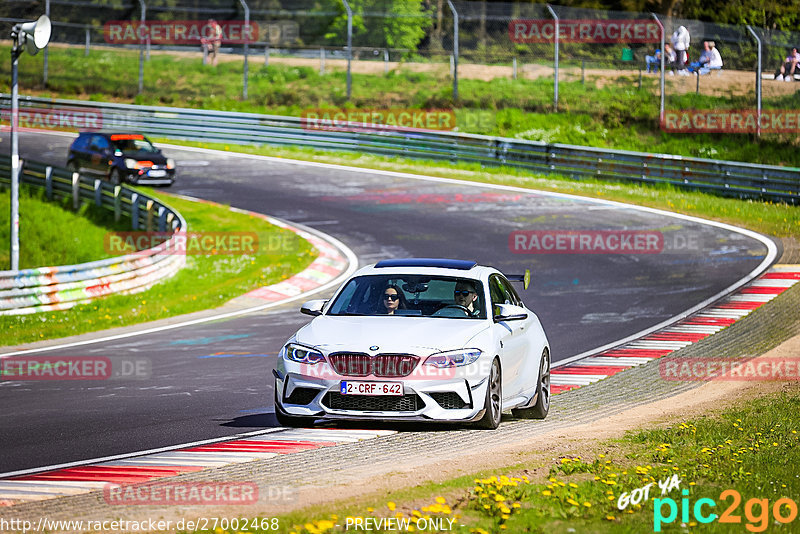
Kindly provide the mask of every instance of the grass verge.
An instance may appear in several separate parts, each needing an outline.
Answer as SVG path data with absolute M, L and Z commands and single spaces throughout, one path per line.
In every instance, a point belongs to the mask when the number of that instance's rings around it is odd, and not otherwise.
M 794 384 L 777 393 L 770 393 L 747 403 L 665 426 L 629 432 L 619 439 L 592 444 L 589 454 L 576 455 L 567 444 L 559 448 L 558 457 L 542 463 L 521 463 L 492 473 L 482 472 L 438 483 L 432 483 L 350 503 L 303 510 L 280 517 L 281 531 L 301 534 L 352 532 L 356 521 L 393 519 L 408 527 L 381 528 L 372 523 L 374 532 L 449 531 L 480 533 L 517 532 L 546 533 L 590 532 L 595 533 L 690 532 L 761 532 L 772 526 L 778 531 L 795 532 L 800 479 L 792 468 L 800 459 L 800 391 Z
M 194 202 L 163 193 L 148 190 L 148 194 L 157 197 L 181 213 L 187 221 L 190 232 L 253 232 L 257 234 L 258 246 L 254 254 L 232 255 L 211 254 L 205 255 L 187 255 L 187 265 L 170 279 L 159 283 L 148 290 L 134 295 L 116 295 L 94 301 L 65 311 L 35 314 L 27 316 L 0 316 L 1 345 L 5 346 L 72 335 L 141 323 L 216 307 L 235 297 L 255 288 L 276 283 L 300 271 L 313 261 L 317 253 L 310 244 L 292 232 L 276 227 L 257 217 L 230 211 L 226 206 Z M 95 234 L 98 243 L 103 244 L 103 235 Z
M 114 222 L 113 214 L 107 210 L 96 208 L 92 202 L 85 202 L 77 212 L 71 210 L 69 199 L 61 201 L 47 201 L 42 191 L 21 186 L 19 199 L 20 205 L 20 268 L 24 269 L 44 266 L 77 264 L 105 258 L 111 255 L 103 248 L 103 238 L 110 230 L 121 231 L 128 229 L 126 225 Z M 10 193 L 8 189 L 0 188 L 0 213 L 5 215 L 0 228 L 0 270 L 8 269 L 10 265 L 9 236 L 9 227 L 7 215 L 10 211 Z M 47 247 L 39 245 L 47 242 Z

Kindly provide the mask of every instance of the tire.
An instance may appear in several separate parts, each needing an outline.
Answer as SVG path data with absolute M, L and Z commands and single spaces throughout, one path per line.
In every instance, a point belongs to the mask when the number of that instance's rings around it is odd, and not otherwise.
M 498 428 L 502 415 L 502 378 L 499 360 L 495 358 L 492 363 L 492 367 L 488 379 L 488 386 L 486 391 L 485 404 L 485 412 L 482 418 L 476 422 L 475 426 L 482 429 L 493 430 Z
M 550 358 L 549 353 L 546 348 L 542 354 L 542 356 L 537 384 L 537 401 L 533 406 L 526 408 L 513 409 L 512 413 L 515 417 L 523 419 L 544 419 L 547 415 L 549 411 L 550 401 Z
M 280 425 L 286 427 L 309 427 L 313 425 L 315 418 L 311 417 L 297 416 L 293 416 L 286 413 L 280 408 L 277 397 L 277 386 L 275 389 L 275 398 L 274 402 L 275 414 L 277 420 Z
M 119 171 L 117 168 L 113 168 L 110 173 L 109 178 L 110 183 L 113 185 L 119 185 L 122 183 L 122 179 Z

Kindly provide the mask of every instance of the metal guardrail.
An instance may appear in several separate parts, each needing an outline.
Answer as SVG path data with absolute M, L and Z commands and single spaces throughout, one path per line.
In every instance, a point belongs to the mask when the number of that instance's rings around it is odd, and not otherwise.
M 643 183 L 669 184 L 678 187 L 734 196 L 800 204 L 800 169 L 796 168 L 597 148 L 450 132 L 411 129 L 403 130 L 350 124 L 334 128 L 319 129 L 305 119 L 294 117 L 180 108 L 141 106 L 72 100 L 54 100 L 28 97 L 20 99 L 20 125 L 33 127 L 64 126 L 79 129 L 88 125 L 104 129 L 133 130 L 155 136 L 187 140 L 244 144 L 297 145 L 317 148 L 459 162 L 474 162 L 484 165 L 516 167 L 544 173 L 556 173 L 575 178 L 594 178 Z M 91 124 L 57 120 L 60 114 L 75 117 L 78 112 L 92 117 Z M 5 110 L 9 107 L 8 95 L 2 95 L 0 104 Z
M 124 217 L 131 219 L 131 229 L 135 231 L 156 231 L 174 234 L 167 241 L 155 247 L 130 254 L 82 264 L 9 271 L 0 271 L 0 315 L 23 314 L 65 309 L 87 302 L 98 297 L 119 293 L 132 293 L 145 290 L 160 280 L 170 277 L 185 265 L 185 255 L 170 253 L 179 237 L 178 232 L 185 233 L 187 228 L 186 222 L 179 213 L 153 198 L 126 187 L 79 175 L 65 168 L 55 167 L 24 160 L 20 177 L 20 183 L 44 189 L 46 199 L 71 199 L 73 207 L 77 210 L 82 201 L 90 201 L 101 207 L 112 210 L 117 221 Z M 10 157 L 3 155 L 0 159 L 0 184 L 10 184 Z

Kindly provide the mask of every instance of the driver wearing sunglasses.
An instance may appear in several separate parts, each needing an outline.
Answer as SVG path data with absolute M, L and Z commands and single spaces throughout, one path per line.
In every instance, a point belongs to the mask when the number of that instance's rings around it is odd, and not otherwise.
M 470 315 L 476 315 L 480 312 L 475 308 L 478 297 L 474 284 L 467 280 L 460 280 L 455 284 L 454 295 L 454 300 L 456 304 L 465 308 L 469 311 Z

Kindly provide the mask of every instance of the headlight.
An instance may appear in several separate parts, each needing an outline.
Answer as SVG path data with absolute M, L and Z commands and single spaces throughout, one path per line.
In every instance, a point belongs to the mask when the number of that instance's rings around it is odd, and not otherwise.
M 124 161 L 124 165 L 129 169 L 138 169 L 139 167 L 139 163 L 137 160 L 130 158 L 125 158 Z
M 431 355 L 426 359 L 425 364 L 434 366 L 440 368 L 454 367 L 468 365 L 476 361 L 482 353 L 482 350 L 471 348 L 473 349 L 462 349 L 443 352 Z
M 291 344 L 286 346 L 286 357 L 295 362 L 313 365 L 324 361 L 324 356 L 320 352 L 305 346 Z
M 167 158 L 166 163 L 167 169 L 171 169 L 170 170 L 175 168 L 175 163 L 174 159 L 170 158 Z

